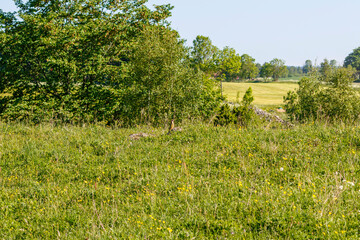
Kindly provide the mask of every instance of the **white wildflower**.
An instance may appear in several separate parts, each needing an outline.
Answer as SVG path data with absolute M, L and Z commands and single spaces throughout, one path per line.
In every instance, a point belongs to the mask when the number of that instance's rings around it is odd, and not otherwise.
M 355 186 L 355 183 L 353 182 L 348 181 L 344 179 L 343 182 L 344 182 L 352 186 Z
M 282 167 L 281 166 L 280 171 L 283 171 L 285 169 Z
M 339 189 L 342 190 L 343 188 L 342 184 L 341 186 L 340 184 Z
M 355 186 L 355 183 L 353 182 L 347 182 L 349 185 L 354 186 Z

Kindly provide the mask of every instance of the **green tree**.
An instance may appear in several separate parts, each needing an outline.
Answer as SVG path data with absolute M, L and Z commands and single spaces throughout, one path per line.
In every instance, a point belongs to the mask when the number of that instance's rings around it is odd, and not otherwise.
M 270 63 L 272 65 L 273 69 L 273 74 L 272 76 L 275 81 L 278 81 L 279 78 L 287 74 L 287 67 L 285 66 L 285 62 L 283 60 L 275 58 L 276 59 L 271 60 Z
M 133 52 L 130 56 L 130 76 L 126 79 L 126 83 L 122 86 L 122 90 L 127 92 L 122 100 L 121 111 L 123 114 L 122 118 L 126 118 L 128 122 L 163 122 L 175 117 L 178 120 L 200 116 L 205 118 L 217 107 L 220 102 L 219 89 L 215 87 L 215 82 L 205 77 L 201 72 L 197 72 L 188 67 L 189 63 L 185 61 L 186 57 L 187 51 L 179 37 L 177 32 L 168 29 L 165 31 L 161 27 L 155 26 L 150 26 L 143 31 L 136 44 Z
M 348 90 L 353 89 L 352 85 L 350 84 L 355 81 L 355 77 L 356 69 L 351 66 L 347 66 L 349 67 L 343 68 L 333 69 L 329 75 L 326 82 L 333 88 L 339 89 L 343 89 Z
M 50 1 L 30 0 L 25 3 L 21 1 L 15 1 L 18 8 L 17 18 L 11 18 L 2 14 L 1 18 L 8 21 L 2 21 L 1 27 L 0 51 L 2 55 L 0 63 L 3 67 L 0 72 L 0 78 L 5 79 L 4 86 L 12 94 L 1 101 L 2 109 L 8 108 L 15 118 L 33 114 L 38 115 L 53 112 L 56 118 L 86 119 L 95 119 L 101 120 L 115 109 L 117 95 L 104 85 L 118 87 L 123 76 L 127 74 L 128 51 L 132 48 L 132 44 L 144 27 L 148 25 L 166 25 L 164 21 L 170 15 L 171 5 L 157 6 L 153 12 L 144 5 L 146 1 L 136 2 L 131 1 L 81 0 L 70 1 L 56 0 Z
M 311 60 L 306 60 L 304 65 L 303 68 L 303 72 L 306 74 L 310 73 L 313 69 L 313 65 Z
M 209 37 L 201 36 L 197 36 L 195 40 L 193 42 L 193 46 L 191 49 L 191 58 L 192 64 L 196 69 L 200 69 L 202 71 L 209 74 L 213 74 L 216 70 L 215 67 L 215 63 L 216 57 L 219 51 L 217 47 L 212 45 L 212 43 Z
M 235 49 L 229 47 L 225 47 L 224 49 L 220 51 L 216 61 L 217 68 L 218 74 L 220 77 L 224 76 L 224 80 L 227 81 L 233 81 L 240 76 L 242 62 L 241 64 L 241 57 L 236 53 Z
M 360 47 L 359 47 L 355 49 L 354 48 L 353 52 L 348 55 L 345 59 L 344 63 L 344 67 L 346 67 L 351 66 L 357 70 L 357 78 L 359 78 L 360 74 Z
M 330 65 L 332 68 L 336 68 L 337 66 L 337 61 L 333 59 L 333 60 L 330 61 Z
M 360 47 L 355 49 L 354 49 L 352 53 L 351 53 L 345 58 L 344 65 L 346 67 L 350 65 L 358 71 L 360 71 Z
M 258 70 L 256 71 L 258 71 L 258 75 L 256 76 L 260 76 L 260 73 L 262 66 L 260 63 L 256 63 L 256 66 Z
M 259 71 L 259 70 L 255 62 L 255 59 L 250 56 L 246 54 L 243 54 L 241 57 L 241 67 L 240 78 L 243 79 L 252 79 L 254 78 L 258 75 Z
M 302 67 L 296 66 L 287 66 L 288 72 L 288 77 L 295 77 L 302 76 L 303 74 Z
M 322 76 L 322 77 L 325 81 L 332 73 L 332 69 L 333 69 L 328 60 L 327 59 L 323 59 L 325 60 L 320 64 L 320 69 L 319 71 Z
M 302 76 L 304 73 L 302 67 L 298 66 L 297 68 L 297 72 L 299 76 Z
M 260 76 L 265 79 L 265 81 L 273 76 L 274 70 L 273 65 L 267 62 L 265 62 L 262 67 L 260 71 Z
M 183 43 L 174 32 L 169 29 L 166 19 L 170 16 L 172 7 L 168 5 L 155 6 L 154 11 L 145 6 L 147 0 L 137 1 L 80 0 L 69 1 L 65 0 L 46 1 L 42 0 L 30 0 L 26 2 L 15 0 L 19 10 L 16 14 L 0 13 L 0 69 L 1 93 L 6 93 L 0 100 L 0 114 L 4 117 L 12 119 L 30 118 L 35 121 L 52 118 L 67 121 L 121 121 L 125 124 L 134 123 L 143 117 L 147 120 L 159 122 L 175 112 L 175 108 L 179 110 L 178 114 L 195 116 L 196 111 L 199 115 L 206 106 L 216 104 L 217 91 L 212 82 L 192 72 L 186 59 Z M 159 102 L 157 93 L 169 102 Z M 152 51 L 149 56 L 141 48 Z M 161 108 L 154 108 L 154 104 L 162 104 Z M 144 35 L 155 42 L 145 41 Z M 147 69 L 134 65 L 142 63 Z M 180 96 L 171 93 L 176 89 Z M 183 87 L 178 87 L 181 80 Z M 200 100 L 195 105 L 194 99 Z M 165 86 L 160 88 L 157 84 L 161 84 Z
M 291 77 L 297 76 L 297 68 L 294 66 L 289 66 L 287 67 L 288 71 L 288 76 Z

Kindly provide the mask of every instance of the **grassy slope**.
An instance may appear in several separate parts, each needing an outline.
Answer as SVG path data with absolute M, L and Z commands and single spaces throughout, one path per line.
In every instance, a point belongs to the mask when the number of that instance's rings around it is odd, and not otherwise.
M 236 101 L 237 92 L 240 92 L 240 100 L 241 100 L 246 90 L 250 87 L 252 88 L 254 97 L 254 104 L 267 105 L 276 105 L 283 104 L 283 98 L 287 93 L 288 91 L 293 90 L 298 87 L 298 83 L 231 83 L 227 82 L 223 84 L 223 92 L 229 101 Z
M 283 238 L 302 239 L 359 239 L 360 209 L 359 161 L 360 151 L 360 127 L 348 127 L 301 126 L 294 129 L 255 129 L 243 130 L 203 125 L 186 125 L 183 132 L 167 135 L 160 129 L 111 129 L 99 126 L 83 127 L 65 127 L 9 125 L 0 123 L 0 239 L 30 238 L 45 239 L 158 239 L 226 239 L 279 239 Z M 134 141 L 129 140 L 128 134 L 140 131 L 152 132 L 156 137 Z

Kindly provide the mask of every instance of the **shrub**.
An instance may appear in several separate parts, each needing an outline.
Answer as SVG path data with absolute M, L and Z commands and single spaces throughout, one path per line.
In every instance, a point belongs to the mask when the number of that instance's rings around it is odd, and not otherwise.
M 292 121 L 296 120 L 301 121 L 315 120 L 320 118 L 332 121 L 340 120 L 341 121 L 350 122 L 358 120 L 360 116 L 360 98 L 359 94 L 351 85 L 355 78 L 355 72 L 352 67 L 335 69 L 330 75 L 326 76 L 314 72 L 308 77 L 302 79 L 299 84 L 299 89 L 295 91 L 290 91 L 284 99 L 286 111 Z
M 253 103 L 254 98 L 252 94 L 252 89 L 250 86 L 249 88 L 244 95 L 243 98 L 242 103 L 241 101 L 240 106 L 234 108 L 234 110 L 233 110 L 236 117 L 236 121 L 235 123 L 242 126 L 247 126 L 251 123 L 250 122 L 254 117 L 254 111 L 251 107 L 252 101 Z
M 227 104 L 222 105 L 216 118 L 214 122 L 215 125 L 226 126 L 224 125 L 235 124 L 242 126 L 248 126 L 254 116 L 254 111 L 251 107 L 251 104 L 254 100 L 251 87 L 246 91 L 246 92 L 243 97 L 243 99 L 239 104 L 239 106 L 234 106 L 232 110 L 231 110 L 229 105 Z
M 220 108 L 219 112 L 214 122 L 214 125 L 227 126 L 225 125 L 233 124 L 236 122 L 236 118 L 234 113 L 233 110 L 231 110 L 229 105 L 227 104 L 223 104 Z

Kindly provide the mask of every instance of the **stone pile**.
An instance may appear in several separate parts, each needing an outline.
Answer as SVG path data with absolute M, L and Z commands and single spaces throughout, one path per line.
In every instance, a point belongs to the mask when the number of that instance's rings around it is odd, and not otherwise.
M 272 122 L 270 121 L 275 121 L 280 123 L 289 127 L 293 127 L 295 126 L 291 123 L 285 120 L 284 120 L 277 115 L 268 113 L 267 111 L 261 109 L 254 106 L 252 108 L 257 115 L 261 117 L 266 119 L 267 121 Z

